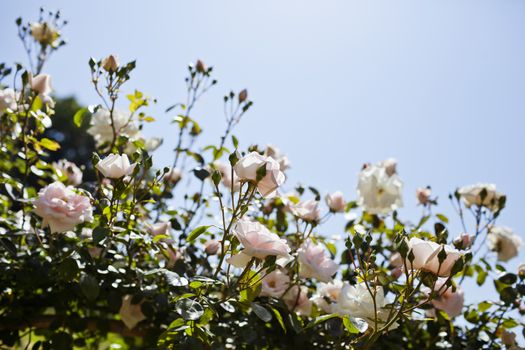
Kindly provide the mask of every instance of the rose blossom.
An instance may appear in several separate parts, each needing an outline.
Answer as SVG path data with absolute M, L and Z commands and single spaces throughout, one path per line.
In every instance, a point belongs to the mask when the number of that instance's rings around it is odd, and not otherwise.
M 515 234 L 511 228 L 500 226 L 491 226 L 487 235 L 487 243 L 490 249 L 498 253 L 498 260 L 503 261 L 507 261 L 514 257 L 518 255 L 519 250 L 522 244 L 522 239 L 516 234 Z
M 288 288 L 290 283 L 290 277 L 284 272 L 280 269 L 276 269 L 271 272 L 265 275 L 261 281 L 261 291 L 260 296 L 266 296 L 280 298 Z
M 271 145 L 267 145 L 267 147 L 265 151 L 265 156 L 270 157 L 274 159 L 278 162 L 280 166 L 280 170 L 284 172 L 285 170 L 289 169 L 291 164 L 287 156 L 282 153 L 277 147 Z
M 403 206 L 402 197 L 403 182 L 395 172 L 395 166 L 392 173 L 392 164 L 387 164 L 387 169 L 381 162 L 377 165 L 366 165 L 359 174 L 357 190 L 358 194 L 358 205 L 362 207 L 365 211 L 371 214 L 387 214 Z
M 523 279 L 525 279 L 525 263 L 523 263 L 518 266 L 518 276 Z
M 10 88 L 5 88 L 7 89 L 0 90 L 0 116 L 2 116 L 7 109 L 14 111 L 17 109 L 17 94 L 14 90 Z
M 328 193 L 325 198 L 325 199 L 328 206 L 332 212 L 344 212 L 346 207 L 346 202 L 344 198 L 343 193 L 339 191 L 337 191 L 329 195 Z
M 232 168 L 230 164 L 219 161 L 217 161 L 212 164 L 221 174 L 221 180 L 223 184 L 226 188 L 231 190 L 232 186 L 232 172 L 233 174 L 233 191 L 236 192 L 240 189 L 240 182 L 238 177 L 236 173 L 232 171 Z
M 311 313 L 312 304 L 308 296 L 308 288 L 305 286 L 299 286 L 295 285 L 289 289 L 283 297 L 283 300 L 287 306 L 290 311 L 295 311 L 298 315 L 309 316 Z
M 204 247 L 205 251 L 208 255 L 216 255 L 221 247 L 221 245 L 219 241 L 215 239 L 210 239 L 204 243 Z
M 323 246 L 314 244 L 311 240 L 304 242 L 298 250 L 298 259 L 300 263 L 299 275 L 305 278 L 315 278 L 322 282 L 328 282 L 336 272 L 338 268 L 337 264 L 325 254 L 325 250 Z
M 123 322 L 126 326 L 130 330 L 134 328 L 138 323 L 147 317 L 142 313 L 141 306 L 142 302 L 134 304 L 132 303 L 133 297 L 132 295 L 125 295 L 122 300 L 122 304 L 120 309 L 119 314 Z
M 243 246 L 242 254 L 243 254 L 260 259 L 264 259 L 268 256 L 274 256 L 287 257 L 290 250 L 286 240 L 282 239 L 276 234 L 270 231 L 263 225 L 258 222 L 252 221 L 246 219 L 242 219 L 237 222 L 233 231 L 235 235 Z
M 393 158 L 389 158 L 379 163 L 385 170 L 386 174 L 389 176 L 391 176 L 397 173 L 397 160 Z
M 317 292 L 313 299 L 314 303 L 327 313 L 333 313 L 333 305 L 337 300 L 343 286 L 343 282 L 339 280 L 334 280 L 327 283 L 320 282 L 317 286 Z
M 34 76 L 31 74 L 29 74 L 29 84 L 32 90 L 36 91 L 44 103 L 53 103 L 50 95 L 52 91 L 51 82 L 51 76 L 47 74 L 39 74 Z
M 463 233 L 456 237 L 453 241 L 454 246 L 458 249 L 467 249 L 471 247 L 475 239 L 475 235 L 470 235 L 467 233 Z
M 457 260 L 461 258 L 462 253 L 450 246 L 436 243 L 431 241 L 427 241 L 413 237 L 408 242 L 409 249 L 414 255 L 414 259 L 411 263 L 407 257 L 407 265 L 409 269 L 422 270 L 427 271 L 442 277 L 446 277 L 450 276 L 453 267 Z M 444 249 L 446 253 L 446 257 L 440 266 L 438 255 Z
M 467 207 L 474 206 L 472 205 L 485 207 L 494 212 L 499 209 L 499 203 L 500 199 L 505 196 L 501 193 L 496 191 L 496 185 L 492 184 L 486 184 L 481 183 L 473 185 L 465 186 L 458 189 L 458 193 Z M 486 191 L 486 195 L 482 201 L 481 193 L 484 189 Z
M 375 293 L 375 298 L 373 298 L 364 282 L 358 283 L 355 285 L 351 285 L 345 281 L 337 300 L 337 303 L 333 305 L 333 312 L 342 315 L 351 315 L 352 317 L 363 318 L 370 326 L 375 327 L 376 309 L 379 326 L 382 326 L 388 320 L 389 310 L 384 308 L 386 305 L 383 288 L 380 286 L 375 287 L 370 287 Z M 390 329 L 396 328 L 398 323 L 394 323 Z
M 170 237 L 171 237 L 171 231 L 172 227 L 170 221 L 165 221 L 167 222 L 158 222 L 154 224 L 146 224 L 147 228 L 149 232 L 152 236 L 164 235 Z
M 432 303 L 435 308 L 442 310 L 446 313 L 452 318 L 460 315 L 463 307 L 464 301 L 464 294 L 462 290 L 458 287 L 454 292 L 452 287 L 447 287 L 445 283 L 447 279 L 445 278 L 439 278 L 436 282 L 434 289 L 440 293 L 438 297 L 432 300 Z
M 133 171 L 137 163 L 130 164 L 129 157 L 125 154 L 121 155 L 117 154 L 109 154 L 106 158 L 102 159 L 96 166 L 96 167 L 105 177 L 110 178 L 120 178 L 127 175 L 130 175 Z
M 180 170 L 177 168 L 171 168 L 164 176 L 163 178 L 165 181 L 170 183 L 174 185 L 178 183 L 181 179 L 182 178 L 182 174 Z
M 59 33 L 53 26 L 46 22 L 37 22 L 33 23 L 30 23 L 30 30 L 31 34 L 35 40 L 42 44 L 54 46 L 56 40 L 60 35 Z
M 131 138 L 137 136 L 139 133 L 139 129 L 130 119 L 129 112 L 117 110 L 113 110 L 113 127 L 109 110 L 100 107 L 92 116 L 90 123 L 90 128 L 86 131 L 93 136 L 97 146 L 98 147 L 106 143 L 111 143 L 114 137 L 113 128 L 114 126 L 117 136 L 124 135 Z
M 255 183 L 257 179 L 257 170 L 264 165 L 266 166 L 266 174 L 257 184 L 257 188 L 263 197 L 273 197 L 275 194 L 278 187 L 284 183 L 285 179 L 285 175 L 280 169 L 279 163 L 272 158 L 263 156 L 256 152 L 251 152 L 242 158 L 235 164 L 234 169 L 235 172 L 241 181 L 249 181 Z
M 102 60 L 101 64 L 104 69 L 109 72 L 114 72 L 118 69 L 119 65 L 118 59 L 117 56 L 113 55 L 110 55 L 108 56 Z
M 81 184 L 83 175 L 82 171 L 76 166 L 76 164 L 65 159 L 62 159 L 57 162 L 53 163 L 54 168 L 58 171 L 60 175 L 66 176 L 68 183 L 72 185 L 77 186 Z
M 320 217 L 320 213 L 319 202 L 312 200 L 308 200 L 306 201 L 302 201 L 298 203 L 289 206 L 292 213 L 296 216 L 306 221 L 311 222 L 315 222 L 319 221 Z
M 92 218 L 92 208 L 89 197 L 79 194 L 70 186 L 67 187 L 60 182 L 55 182 L 40 190 L 38 194 L 39 196 L 34 202 L 35 207 L 34 212 L 43 219 L 42 225 L 50 227 L 51 233 L 68 231 L 74 229 L 76 225 L 85 222 L 91 222 Z
M 420 188 L 419 187 L 416 191 L 416 196 L 419 203 L 419 204 L 424 205 L 428 204 L 430 201 L 430 197 L 432 192 L 430 188 L 428 187 Z

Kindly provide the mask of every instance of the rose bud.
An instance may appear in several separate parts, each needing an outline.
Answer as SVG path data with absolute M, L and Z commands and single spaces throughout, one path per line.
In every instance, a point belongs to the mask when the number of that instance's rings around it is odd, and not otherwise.
M 238 97 L 239 103 L 240 103 L 244 102 L 247 98 L 248 97 L 248 93 L 246 89 L 244 89 L 239 93 Z
M 521 279 L 525 279 L 525 263 L 523 263 L 518 266 L 518 275 Z
M 454 246 L 459 249 L 466 249 L 470 248 L 473 242 L 475 237 L 474 235 L 470 235 L 466 233 L 462 233 L 460 236 L 456 237 L 453 241 Z
M 203 73 L 207 71 L 207 68 L 205 64 L 199 58 L 196 63 L 196 69 L 199 73 Z
M 115 72 L 118 68 L 119 67 L 119 63 L 117 57 L 114 55 L 110 55 L 108 56 L 102 60 L 102 67 L 107 71 L 111 73 L 111 72 Z
M 430 201 L 431 189 L 428 187 L 424 188 L 418 188 L 416 191 L 416 196 L 419 203 L 419 204 L 423 205 L 427 205 Z
M 216 255 L 220 248 L 220 243 L 218 240 L 212 239 L 205 242 L 204 245 L 205 252 L 209 255 Z

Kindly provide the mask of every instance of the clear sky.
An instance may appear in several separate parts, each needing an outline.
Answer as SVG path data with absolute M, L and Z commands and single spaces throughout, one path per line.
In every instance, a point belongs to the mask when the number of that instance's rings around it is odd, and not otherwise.
M 414 195 L 416 187 L 430 185 L 441 200 L 439 211 L 451 215 L 453 235 L 460 227 L 446 196 L 458 186 L 479 182 L 492 182 L 508 195 L 507 207 L 498 222 L 525 235 L 523 202 L 525 198 L 524 172 L 525 126 L 525 2 L 521 0 L 365 1 L 287 1 L 279 0 L 253 1 L 65 1 L 46 1 L 47 9 L 60 9 L 70 22 L 63 32 L 70 43 L 55 55 L 44 70 L 53 75 L 53 84 L 59 95 L 75 94 L 85 105 L 99 102 L 90 86 L 87 61 L 90 56 L 99 58 L 114 52 L 123 61 L 137 59 L 137 67 L 127 91 L 137 88 L 160 101 L 151 111 L 159 122 L 146 127 L 146 134 L 164 137 L 165 143 L 156 154 L 156 165 L 168 165 L 176 139 L 176 129 L 168 124 L 171 116 L 162 113 L 166 106 L 183 99 L 185 66 L 198 58 L 213 66 L 219 83 L 201 102 L 193 116 L 205 126 L 204 139 L 215 142 L 223 131 L 222 97 L 230 88 L 237 91 L 246 87 L 255 103 L 235 132 L 244 147 L 253 143 L 276 145 L 290 157 L 292 164 L 287 185 L 289 189 L 299 180 L 325 191 L 342 190 L 348 199 L 355 199 L 356 175 L 363 163 L 393 157 L 399 161 L 398 170 L 405 183 L 405 207 L 400 212 L 401 217 L 417 220 L 421 212 Z M 16 35 L 15 18 L 21 15 L 27 20 L 36 18 L 41 1 L 4 1 L 0 14 L 1 60 L 27 62 Z M 336 220 L 339 225 L 330 224 L 328 234 L 339 233 L 342 223 Z M 514 266 L 525 259 L 524 252 L 509 265 Z

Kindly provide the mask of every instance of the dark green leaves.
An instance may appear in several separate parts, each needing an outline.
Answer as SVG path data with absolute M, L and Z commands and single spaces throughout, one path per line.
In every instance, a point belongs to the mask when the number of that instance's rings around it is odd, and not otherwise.
M 270 322 L 272 318 L 272 315 L 266 308 L 259 304 L 254 302 L 252 302 L 251 305 L 253 311 L 259 318 L 265 322 Z
M 100 291 L 99 284 L 96 278 L 92 276 L 88 275 L 84 275 L 81 277 L 80 284 L 80 288 L 82 292 L 86 297 L 89 301 L 94 301 L 98 296 Z

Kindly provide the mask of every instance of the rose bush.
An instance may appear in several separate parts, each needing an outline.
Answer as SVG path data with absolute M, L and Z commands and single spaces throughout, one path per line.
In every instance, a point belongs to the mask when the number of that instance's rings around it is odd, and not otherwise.
M 397 209 L 403 205 L 403 184 L 394 159 L 365 165 L 359 173 L 355 199 L 340 192 L 324 194 L 327 207 L 321 205 L 321 192 L 314 187 L 295 186 L 285 182 L 290 160 L 274 146 L 242 148 L 233 130 L 252 106 L 247 89 L 224 96 L 226 124 L 222 138 L 201 148 L 195 146 L 204 129 L 193 116 L 194 107 L 217 82 L 210 67 L 200 60 L 188 67 L 186 103 L 176 103 L 165 110 L 174 116 L 175 145 L 172 162 L 162 169 L 154 169 L 151 153 L 162 141 L 143 137 L 142 130 L 155 120 L 147 111 L 154 100 L 135 90 L 123 97 L 136 62 L 122 63 L 113 55 L 88 61 L 93 87 L 100 100 L 68 117 L 90 136 L 96 149 L 91 158 L 77 165 L 69 160 L 49 161 L 62 145 L 45 134 L 53 130 L 53 115 L 60 102 L 51 95 L 51 76 L 43 71 L 50 54 L 65 44 L 61 39 L 64 24 L 59 13 L 41 13 L 38 22 L 15 21 L 29 58 L 29 67 L 0 65 L 0 110 L 0 204 L 0 342 L 3 348 L 60 349 L 82 348 L 175 349 L 282 349 L 286 348 L 341 349 L 518 349 L 516 333 L 524 330 L 525 267 L 510 271 L 504 263 L 516 256 L 523 241 L 509 228 L 495 225 L 507 199 L 491 185 L 464 186 L 448 196 L 464 231 L 449 233 L 449 218 L 438 212 L 438 204 L 429 187 L 420 187 L 415 195 L 424 212 L 414 223 L 398 216 Z M 496 291 L 499 298 L 472 303 L 468 295 L 479 292 L 465 287 L 468 280 Z M 347 222 L 336 237 L 323 236 L 325 222 L 335 215 L 345 216 Z

